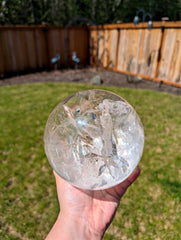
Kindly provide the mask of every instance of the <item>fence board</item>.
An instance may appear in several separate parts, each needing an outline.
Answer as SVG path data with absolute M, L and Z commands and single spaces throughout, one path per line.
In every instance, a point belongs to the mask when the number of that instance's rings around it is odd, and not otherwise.
M 8 43 L 10 52 L 10 56 L 12 68 L 13 71 L 16 71 L 17 68 L 15 56 L 13 53 L 14 48 L 14 44 L 13 37 L 11 31 L 7 31 Z
M 161 78 L 175 82 L 181 82 L 181 29 L 166 29 L 164 35 L 165 35 L 162 53 L 162 55 L 158 72 L 158 77 Z
M 4 48 L 2 47 L 3 45 L 3 34 L 0 30 L 0 77 L 4 77 L 3 76 L 5 72 L 5 68 L 4 57 Z
M 103 53 L 103 66 L 107 68 L 109 65 L 109 60 L 110 56 L 109 58 L 110 54 L 108 49 L 109 43 L 109 39 L 110 37 L 109 32 L 108 30 L 104 30 L 104 49 L 101 51 L 103 51 L 102 55 Z
M 98 46 L 98 52 L 99 66 L 104 66 L 104 57 L 105 41 L 105 31 L 101 30 L 98 31 L 97 39 L 98 43 L 97 42 Z
M 130 71 L 136 73 L 137 71 L 137 66 L 138 52 L 138 48 L 137 48 L 140 37 L 140 30 L 135 29 L 137 30 L 123 29 L 125 30 L 121 30 L 119 47 L 118 60 L 118 65 L 117 69 L 119 70 Z
M 161 38 L 161 30 L 159 29 L 154 29 L 151 31 L 144 29 L 145 34 L 144 39 L 143 48 L 142 61 L 141 59 L 140 69 L 139 73 L 153 77 L 154 77 L 155 72 L 157 65 L 158 56 Z
M 57 64 L 58 66 L 56 67 L 60 68 L 64 58 L 64 42 L 63 29 L 53 28 L 48 30 L 48 43 L 49 53 L 49 57 L 48 61 L 51 65 L 51 69 L 55 68 L 54 67 L 51 63 L 51 59 L 55 57 L 56 55 L 60 55 L 60 62 L 59 60 Z
M 169 79 L 173 79 L 171 80 L 175 82 L 180 82 L 181 84 L 181 30 L 180 28 L 177 32 L 176 40 L 175 44 L 174 53 L 174 58 L 173 58 L 170 72 Z
M 36 49 L 34 39 L 34 32 L 31 30 L 29 30 L 25 32 L 25 43 L 26 41 L 25 45 L 27 49 L 27 51 L 28 64 L 27 68 L 29 66 L 30 69 L 35 69 L 37 65 L 36 60 Z
M 36 46 L 37 52 L 37 56 L 38 68 L 44 68 L 48 65 L 47 58 L 46 44 L 44 36 L 44 31 L 43 33 L 42 29 L 35 29 Z
M 97 62 L 97 51 L 98 47 L 97 40 L 97 31 L 93 30 L 94 31 L 90 31 L 90 35 L 89 44 L 90 48 L 89 46 L 90 50 L 90 64 L 95 65 Z
M 17 68 L 15 72 L 27 71 L 29 64 L 28 57 L 28 53 L 26 43 L 26 36 L 24 31 L 20 29 L 18 29 L 14 32 L 12 32 L 12 34 L 14 49 L 13 48 L 12 53 L 15 57 L 16 61 L 16 66 Z M 11 72 L 11 69 L 9 69 L 8 73 Z
M 1 35 L 1 40 L 3 44 L 2 51 L 4 66 L 4 70 L 6 71 L 10 71 L 11 69 L 11 65 L 12 65 L 11 61 L 11 57 L 10 52 L 11 50 L 8 45 L 8 32 L 6 31 L 7 32 L 2 32 Z
M 71 28 L 69 32 L 69 49 L 68 53 L 70 65 L 73 66 L 74 66 L 74 64 L 72 60 L 72 53 L 75 52 L 77 53 L 77 56 L 80 60 L 80 65 L 81 63 L 84 67 L 87 63 L 88 49 L 88 37 L 87 30 L 83 28 L 84 29 L 76 28 Z
M 116 55 L 117 48 L 118 32 L 118 30 L 110 30 L 110 36 L 109 41 L 110 39 L 109 46 L 110 51 L 109 54 L 109 62 L 108 64 L 109 68 L 115 69 L 113 68 L 115 68 L 115 64 L 116 64 L 115 58 L 117 54 Z

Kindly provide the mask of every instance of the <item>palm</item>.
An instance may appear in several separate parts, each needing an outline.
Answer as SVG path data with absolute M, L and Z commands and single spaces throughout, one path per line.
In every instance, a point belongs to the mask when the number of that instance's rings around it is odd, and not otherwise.
M 120 199 L 128 187 L 138 176 L 140 172 L 138 168 L 137 168 L 128 179 L 127 179 L 122 183 L 112 188 L 105 190 L 96 191 L 82 190 L 74 187 L 61 178 L 55 173 L 57 188 L 58 196 L 60 204 L 61 211 L 67 215 L 70 215 L 72 219 L 76 219 L 82 218 L 86 221 L 90 228 L 97 232 L 104 232 L 110 223 L 114 215 L 119 204 Z

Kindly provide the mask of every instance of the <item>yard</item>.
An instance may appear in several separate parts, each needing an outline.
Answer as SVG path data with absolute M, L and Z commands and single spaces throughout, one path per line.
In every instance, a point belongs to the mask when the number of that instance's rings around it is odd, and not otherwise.
M 181 224 L 181 149 L 180 145 L 181 139 L 181 113 L 180 109 L 181 103 L 180 90 L 166 86 L 167 93 L 164 86 L 159 87 L 158 83 L 149 89 L 155 90 L 140 89 L 144 82 L 127 84 L 125 79 L 125 86 L 117 86 L 112 86 L 114 78 L 109 83 L 102 77 L 105 84 L 100 86 L 87 85 L 88 81 L 82 83 L 83 78 L 73 72 L 69 82 L 64 78 L 59 82 L 51 81 L 56 79 L 56 73 L 47 79 L 44 75 L 46 82 L 34 83 L 21 84 L 0 87 L 0 156 L 1 171 L 0 178 L 0 238 L 4 240 L 31 239 L 37 240 L 45 238 L 55 220 L 59 210 L 56 195 L 55 183 L 52 171 L 44 152 L 43 141 L 44 128 L 49 114 L 60 101 L 69 95 L 80 90 L 94 88 L 99 88 L 109 90 L 123 97 L 135 108 L 143 123 L 145 134 L 145 146 L 143 156 L 139 165 L 142 171 L 140 176 L 123 197 L 114 220 L 105 235 L 104 240 L 129 240 L 162 240 L 179 240 L 181 236 L 180 228 Z M 11 85 L 11 78 L 0 85 L 4 85 L 8 80 Z

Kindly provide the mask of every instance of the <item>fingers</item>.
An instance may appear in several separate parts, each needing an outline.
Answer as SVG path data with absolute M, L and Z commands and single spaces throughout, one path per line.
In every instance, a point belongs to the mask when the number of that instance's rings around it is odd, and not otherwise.
M 116 186 L 112 188 L 107 190 L 108 193 L 109 191 L 109 194 L 112 190 L 116 195 L 115 197 L 120 200 L 120 199 L 130 185 L 137 179 L 140 174 L 140 172 L 141 170 L 137 167 L 128 178 L 121 183 Z M 68 188 L 72 188 L 72 185 L 67 182 L 63 179 L 54 171 L 53 172 L 55 177 L 57 189 L 57 192 L 66 188 L 66 191 Z
M 125 192 L 130 185 L 137 179 L 140 174 L 140 172 L 141 170 L 137 167 L 127 179 L 118 185 L 116 187 L 116 191 L 119 197 L 120 198 Z
M 137 179 L 140 174 L 141 171 L 140 168 L 136 167 L 132 174 L 126 179 L 129 181 L 130 185 L 131 184 Z

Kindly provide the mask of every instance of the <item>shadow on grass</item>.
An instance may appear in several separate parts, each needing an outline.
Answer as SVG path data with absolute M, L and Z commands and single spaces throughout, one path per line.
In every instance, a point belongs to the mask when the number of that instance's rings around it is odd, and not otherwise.
M 159 179 L 158 182 L 159 183 L 161 184 L 167 193 L 174 195 L 174 198 L 178 198 L 180 203 L 181 201 L 181 183 L 177 181 L 171 181 L 167 178 L 168 179 Z

